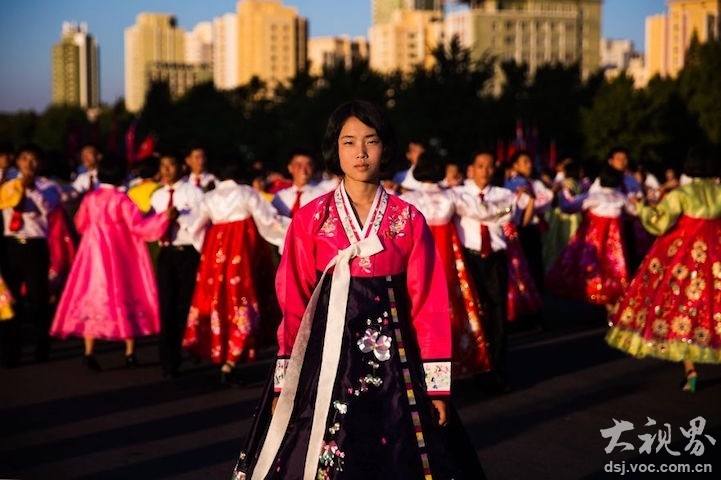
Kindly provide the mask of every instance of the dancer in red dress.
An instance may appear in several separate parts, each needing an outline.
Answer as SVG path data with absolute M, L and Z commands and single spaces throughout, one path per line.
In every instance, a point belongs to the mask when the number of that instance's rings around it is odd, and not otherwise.
M 183 347 L 197 357 L 208 359 L 221 366 L 221 382 L 231 382 L 233 369 L 244 354 L 249 362 L 255 358 L 255 338 L 260 322 L 259 294 L 273 288 L 271 276 L 267 275 L 268 266 L 272 265 L 270 247 L 263 239 L 279 247 L 282 246 L 289 219 L 280 216 L 252 187 L 238 183 L 242 178 L 240 168 L 234 163 L 224 169 L 214 190 L 205 194 L 193 230 L 204 229 L 210 224 L 205 236 L 197 277 L 183 342 Z
M 567 246 L 563 250 L 547 274 L 546 283 L 549 292 L 559 296 L 569 297 L 599 305 L 605 305 L 610 310 L 628 286 L 628 269 L 624 246 L 621 215 L 625 210 L 632 215 L 635 210 L 629 199 L 619 188 L 623 180 L 623 173 L 609 166 L 605 166 L 600 173 L 600 187 L 585 194 L 578 195 L 569 203 L 562 202 L 562 210 L 569 212 L 583 209 L 584 217 L 581 224 Z
M 403 193 L 401 198 L 419 209 L 428 223 L 446 274 L 451 309 L 450 316 L 453 345 L 453 376 L 461 376 L 489 371 L 491 367 L 483 325 L 482 310 L 476 286 L 467 269 L 463 254 L 463 246 L 460 241 L 453 220 L 454 215 L 459 214 L 471 215 L 477 207 L 477 202 L 468 195 L 441 188 L 438 184 L 443 178 L 444 172 L 442 160 L 429 149 L 420 154 L 414 166 L 413 177 L 418 183 L 416 190 Z
M 688 183 L 671 191 L 655 206 L 639 205 L 639 217 L 645 228 L 655 235 L 659 235 L 609 320 L 612 327 L 606 337 L 607 342 L 612 346 L 639 358 L 649 356 L 676 362 L 683 361 L 685 374 L 682 389 L 695 392 L 697 378 L 694 363 L 721 363 L 721 187 L 716 180 L 719 175 L 718 158 L 711 149 L 699 147 L 690 151 L 683 172 L 693 179 Z

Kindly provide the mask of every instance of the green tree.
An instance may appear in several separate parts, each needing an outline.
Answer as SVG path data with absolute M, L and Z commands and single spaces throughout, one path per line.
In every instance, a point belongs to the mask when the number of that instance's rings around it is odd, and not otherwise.
M 397 74 L 389 78 L 389 86 L 393 93 L 391 115 L 402 142 L 417 136 L 437 145 L 453 160 L 465 160 L 470 151 L 477 147 L 488 134 L 488 126 L 494 121 L 488 113 L 484 96 L 487 83 L 492 77 L 492 61 L 489 57 L 473 60 L 469 49 L 461 47 L 459 39 L 455 36 L 446 48 L 443 44 L 434 50 L 434 67 L 428 70 L 419 66 L 408 78 Z
M 640 92 L 634 89 L 633 79 L 625 75 L 621 75 L 611 81 L 603 84 L 596 93 L 590 106 L 582 109 L 581 114 L 581 127 L 585 142 L 584 152 L 587 156 L 600 162 L 604 161 L 610 148 L 619 145 L 628 148 L 631 154 L 635 159 L 640 153 L 640 146 L 638 142 L 640 125 L 643 117 L 644 97 Z
M 678 82 L 680 94 L 692 114 L 696 116 L 700 128 L 708 139 L 717 144 L 721 144 L 721 40 L 712 40 L 700 45 L 695 33 L 687 54 L 684 69 L 679 73 Z

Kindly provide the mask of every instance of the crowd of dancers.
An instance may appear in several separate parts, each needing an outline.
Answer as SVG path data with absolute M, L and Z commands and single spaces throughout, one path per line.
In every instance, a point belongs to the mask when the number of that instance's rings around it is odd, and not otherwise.
M 242 454 L 236 478 L 257 467 L 267 472 L 274 459 L 285 458 L 286 467 L 328 474 L 353 461 L 334 442 L 345 442 L 363 470 L 365 455 L 340 426 L 350 403 L 358 409 L 343 425 L 363 436 L 391 434 L 366 431 L 385 396 L 363 396 L 371 389 L 393 395 L 394 414 L 383 421 L 398 425 L 397 435 L 409 434 L 399 412 L 406 412 L 421 423 L 444 425 L 456 415 L 446 402 L 453 378 L 473 375 L 490 381 L 485 385 L 500 394 L 511 389 L 507 364 L 507 336 L 511 325 L 544 329 L 543 298 L 553 294 L 605 307 L 609 319 L 608 344 L 638 358 L 650 356 L 684 364 L 683 391 L 696 391 L 696 363 L 721 363 L 721 161 L 716 150 L 702 146 L 690 149 L 679 177 L 670 169 L 662 183 L 643 169 L 630 170 L 627 150 L 614 147 L 595 178 L 588 178 L 577 161 L 565 159 L 552 171 L 535 172 L 533 152 L 518 150 L 502 163 L 489 151 L 472 152 L 466 164 L 446 161 L 419 139 L 409 142 L 405 154 L 410 168 L 390 174 L 392 135 L 384 115 L 372 104 L 350 101 L 332 115 L 322 147 L 325 171 L 310 150 L 294 149 L 287 160 L 287 177 L 217 158 L 215 172 L 207 172 L 204 146 L 192 144 L 184 153 L 160 152 L 131 165 L 86 144 L 79 155 L 81 165 L 71 183 L 42 176 L 43 154 L 37 147 L 0 148 L 0 197 L 4 234 L 0 266 L 0 353 L 4 367 L 20 365 L 23 323 L 34 324 L 35 360 L 47 360 L 53 338 L 78 337 L 84 339 L 83 363 L 92 371 L 103 370 L 94 353 L 96 340 L 123 341 L 127 368 L 138 366 L 135 339 L 157 334 L 162 376 L 177 377 L 185 356 L 207 360 L 218 366 L 222 383 L 237 384 L 237 364 L 255 360 L 258 348 L 278 342 L 276 365 L 255 423 L 270 422 L 251 436 L 253 455 Z M 441 448 L 433 432 L 411 453 L 446 458 L 446 465 L 463 465 L 472 456 L 460 428 L 451 435 L 460 450 Z M 428 394 L 435 417 L 413 407 L 420 392 Z M 295 448 L 315 442 L 323 449 L 319 466 L 307 462 L 315 451 Z M 292 430 L 290 416 L 307 420 L 307 429 Z M 399 404 L 397 394 L 382 385 L 397 385 L 409 401 Z M 294 399 L 307 394 L 316 401 L 299 409 Z M 360 383 L 341 388 L 332 380 L 357 378 Z M 330 437 L 321 431 L 328 421 Z M 418 467 L 428 471 L 427 458 Z
M 133 168 L 87 144 L 80 152 L 80 168 L 71 183 L 38 175 L 44 157 L 34 146 L 0 149 L 1 197 L 4 225 L 3 253 L 0 258 L 0 347 L 4 366 L 19 364 L 22 318 L 35 325 L 36 360 L 47 359 L 51 338 L 81 337 L 85 341 L 84 362 L 90 370 L 102 370 L 94 354 L 95 340 L 125 341 L 125 364 L 136 366 L 134 339 L 158 334 L 163 375 L 177 376 L 185 351 L 219 365 L 223 382 L 233 382 L 235 365 L 255 359 L 257 346 L 270 345 L 280 318 L 273 280 L 290 222 L 300 208 L 338 187 L 343 172 L 322 171 L 311 149 L 295 149 L 288 158 L 286 176 L 243 167 L 234 161 L 218 162 L 214 174 L 207 172 L 204 148 L 194 144 L 183 153 L 163 152 L 140 160 Z M 638 357 L 649 356 L 684 362 L 685 389 L 695 391 L 697 374 L 693 362 L 721 363 L 721 196 L 719 160 L 710 148 L 691 149 L 679 179 L 670 168 L 662 184 L 651 173 L 630 169 L 627 150 L 614 148 L 595 179 L 589 179 L 577 161 L 569 158 L 536 176 L 532 152 L 518 150 L 501 164 L 489 150 L 472 153 L 467 164 L 447 162 L 420 140 L 410 141 L 405 154 L 410 168 L 380 177 L 385 192 L 417 207 L 429 226 L 445 271 L 450 302 L 454 377 L 490 372 L 492 387 L 504 392 L 510 388 L 506 366 L 507 331 L 517 324 L 544 329 L 543 294 L 568 297 L 607 307 L 610 328 L 607 343 Z

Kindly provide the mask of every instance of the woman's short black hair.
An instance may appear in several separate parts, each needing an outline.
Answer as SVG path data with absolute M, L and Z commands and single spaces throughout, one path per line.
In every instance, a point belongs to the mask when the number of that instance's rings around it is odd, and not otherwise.
M 98 181 L 101 183 L 109 184 L 118 186 L 124 183 L 127 177 L 127 167 L 126 162 L 119 157 L 114 155 L 104 157 L 103 161 L 98 164 L 97 171 Z
M 142 179 L 152 179 L 158 174 L 160 161 L 159 157 L 154 155 L 149 155 L 151 156 L 144 157 L 138 160 L 137 166 L 135 167 L 135 171 L 138 177 Z
M 180 156 L 179 152 L 172 150 L 168 150 L 166 151 L 162 151 L 159 155 L 159 159 L 167 158 L 171 160 L 177 168 L 184 169 L 185 165 L 184 158 Z
M 29 153 L 36 157 L 39 162 L 43 160 L 44 154 L 43 150 L 37 145 L 32 143 L 28 143 L 21 145 L 18 149 L 16 154 L 16 158 L 20 156 L 23 153 Z
M 721 175 L 721 159 L 718 154 L 718 150 L 707 144 L 699 144 L 690 148 L 683 166 L 683 173 L 690 177 L 701 178 L 713 178 Z
M 439 183 L 445 176 L 445 161 L 437 153 L 432 150 L 426 150 L 419 155 L 418 160 L 413 171 L 413 177 L 420 182 L 426 182 Z
M 239 159 L 231 158 L 226 158 L 221 167 L 216 170 L 216 174 L 219 180 L 223 181 L 228 180 L 232 180 L 238 183 L 245 184 L 249 183 L 249 169 L 245 167 Z
M 515 152 L 514 152 L 512 156 L 510 158 L 508 162 L 508 165 L 513 165 L 517 163 L 519 159 L 523 156 L 527 156 L 528 158 L 532 160 L 534 158 L 528 150 L 519 150 Z
M 602 187 L 613 188 L 619 188 L 623 184 L 624 178 L 624 173 L 614 168 L 609 165 L 604 165 L 601 169 L 599 173 L 599 182 Z
M 340 176 L 344 175 L 340 165 L 340 160 L 338 152 L 338 140 L 343 126 L 348 118 L 355 117 L 368 126 L 374 128 L 381 141 L 383 148 L 381 158 L 381 170 L 391 162 L 395 153 L 396 141 L 394 132 L 387 115 L 380 107 L 373 103 L 362 100 L 354 100 L 342 104 L 333 112 L 329 118 L 322 144 L 322 152 L 327 171 Z

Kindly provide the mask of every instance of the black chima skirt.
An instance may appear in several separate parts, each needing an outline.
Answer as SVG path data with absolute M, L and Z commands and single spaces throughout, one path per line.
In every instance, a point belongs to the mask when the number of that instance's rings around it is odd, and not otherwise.
M 477 456 L 454 408 L 449 403 L 447 427 L 439 427 L 430 400 L 425 392 L 425 376 L 417 342 L 410 324 L 405 275 L 388 277 L 351 277 L 339 365 L 326 421 L 323 448 L 319 453 L 317 479 L 391 479 L 395 480 L 442 479 L 485 479 Z M 322 287 L 299 380 L 293 412 L 278 453 L 266 479 L 302 480 L 321 364 L 331 281 L 328 275 Z M 236 470 L 245 472 L 249 480 L 270 424 L 273 395 L 272 370 Z

